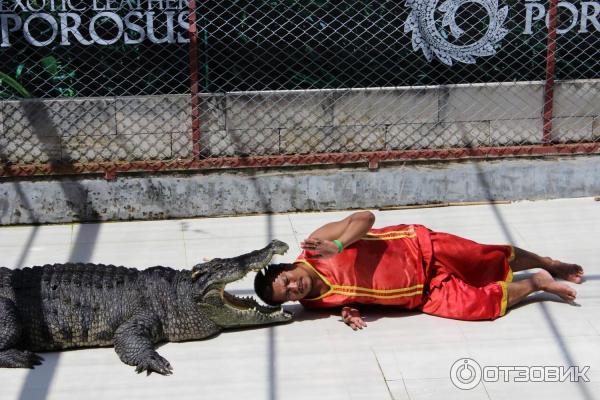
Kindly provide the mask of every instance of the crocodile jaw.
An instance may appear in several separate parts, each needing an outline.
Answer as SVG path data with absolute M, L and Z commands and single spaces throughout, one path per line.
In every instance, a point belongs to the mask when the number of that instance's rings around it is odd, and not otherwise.
M 250 297 L 241 298 L 224 291 L 223 288 L 212 288 L 206 295 L 198 305 L 214 323 L 224 328 L 236 328 L 286 322 L 292 320 L 292 314 L 282 309 L 282 307 L 274 307 L 261 305 Z
M 250 296 L 246 297 L 238 297 L 223 290 L 222 297 L 224 301 L 224 305 L 243 317 L 242 320 L 256 320 L 258 324 L 282 322 L 286 322 L 292 320 L 292 314 L 286 311 L 280 306 L 268 306 L 260 304 Z

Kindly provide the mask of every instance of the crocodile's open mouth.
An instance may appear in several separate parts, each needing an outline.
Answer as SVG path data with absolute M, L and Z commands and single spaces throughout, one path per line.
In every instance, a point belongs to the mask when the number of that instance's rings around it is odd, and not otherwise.
M 220 291 L 221 297 L 225 305 L 238 312 L 244 312 L 257 313 L 266 316 L 276 317 L 277 316 L 283 316 L 289 314 L 288 312 L 284 311 L 281 306 L 273 306 L 262 304 L 257 301 L 251 296 L 245 296 L 243 297 L 237 296 L 225 290 L 225 284 Z M 263 268 L 268 268 L 268 265 L 262 268 L 252 269 L 253 271 L 257 271 L 257 273 L 262 273 Z
M 244 297 L 239 297 L 227 292 L 228 291 L 223 290 L 222 294 L 223 298 L 225 304 L 230 307 L 242 311 L 248 311 L 250 310 L 262 313 L 263 314 L 271 314 L 279 312 L 283 312 L 282 307 L 278 306 L 272 306 L 262 305 L 258 303 L 255 299 L 250 296 Z
M 283 322 L 291 320 L 292 315 L 281 307 L 261 304 L 251 296 L 239 297 L 225 290 L 226 286 L 243 278 L 251 271 L 259 273 L 268 267 L 273 255 L 284 255 L 289 248 L 287 244 L 274 239 L 267 247 L 230 259 L 221 259 L 217 258 L 192 267 L 192 279 L 197 282 L 200 287 L 207 287 L 197 296 L 197 302 L 205 308 L 211 310 L 211 318 L 222 325 L 239 326 Z

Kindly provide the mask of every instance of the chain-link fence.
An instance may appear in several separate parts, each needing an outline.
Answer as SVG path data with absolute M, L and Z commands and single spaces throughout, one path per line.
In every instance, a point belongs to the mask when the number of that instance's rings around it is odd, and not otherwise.
M 350 1 L 314 0 L 195 1 L 175 0 L 0 0 L 0 176 L 37 174 L 192 169 L 232 167 L 418 159 L 596 153 L 600 145 L 600 1 L 438 0 L 372 0 Z

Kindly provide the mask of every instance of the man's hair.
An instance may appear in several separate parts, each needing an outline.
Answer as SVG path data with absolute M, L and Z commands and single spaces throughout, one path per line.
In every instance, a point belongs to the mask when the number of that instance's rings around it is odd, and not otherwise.
M 273 300 L 272 284 L 277 277 L 282 271 L 293 268 L 293 264 L 285 263 L 279 264 L 271 264 L 256 274 L 254 281 L 254 288 L 256 293 L 261 300 L 267 304 L 273 306 L 278 306 L 282 304 L 282 302 L 278 302 Z

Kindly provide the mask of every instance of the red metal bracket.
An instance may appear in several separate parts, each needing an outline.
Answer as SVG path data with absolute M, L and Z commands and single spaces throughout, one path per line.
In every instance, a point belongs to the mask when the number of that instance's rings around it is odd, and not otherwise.
M 600 153 L 600 143 L 592 142 L 588 143 L 495 147 L 462 148 L 406 150 L 347 153 L 329 153 L 243 157 L 220 157 L 201 159 L 189 159 L 122 162 L 79 163 L 67 164 L 16 164 L 0 166 L 0 177 L 54 175 L 93 174 L 102 174 L 108 179 L 114 178 L 117 174 L 129 172 L 189 171 L 210 170 L 232 168 L 238 169 L 249 168 L 271 168 L 293 166 L 302 166 L 368 163 L 372 166 L 371 162 L 397 161 L 427 160 L 431 161 L 463 159 L 492 159 L 500 157 L 529 157 L 553 155 L 596 154 Z
M 377 170 L 379 167 L 379 159 L 375 158 L 371 158 L 370 160 L 369 158 L 369 162 L 368 166 L 370 170 Z

